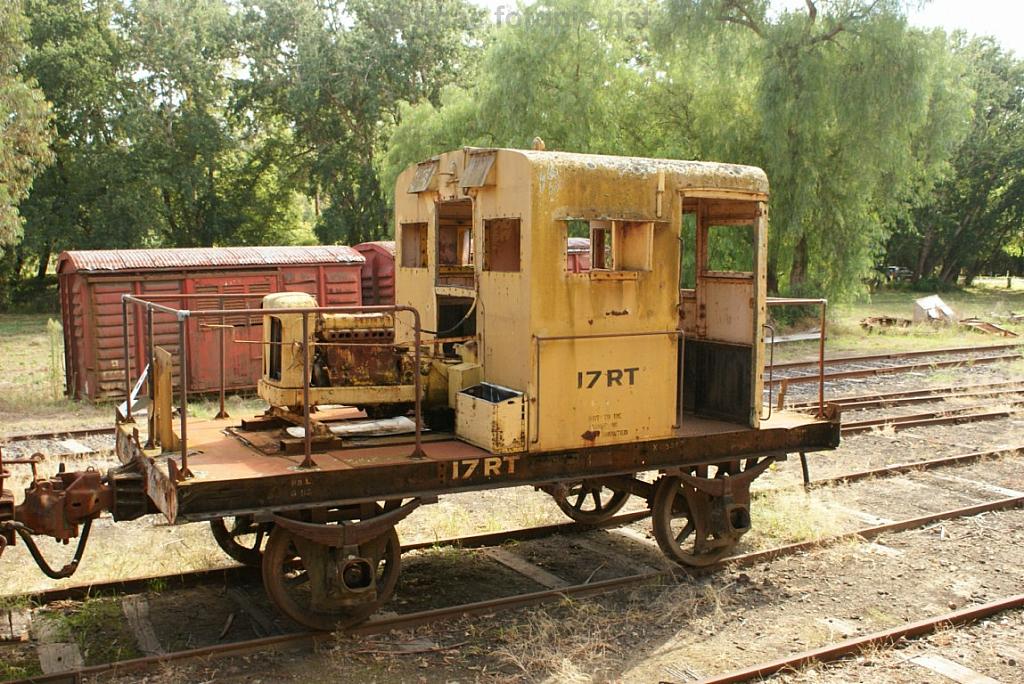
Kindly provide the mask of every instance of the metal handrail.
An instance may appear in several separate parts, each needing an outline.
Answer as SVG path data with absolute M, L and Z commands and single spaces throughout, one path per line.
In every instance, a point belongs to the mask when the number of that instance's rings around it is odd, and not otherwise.
M 192 476 L 188 466 L 187 423 L 188 401 L 188 373 L 187 354 L 189 347 L 189 330 L 187 321 L 191 318 L 219 317 L 222 322 L 225 316 L 242 314 L 275 315 L 301 315 L 303 326 L 302 350 L 304 371 L 303 387 L 304 458 L 300 468 L 316 467 L 312 454 L 309 396 L 310 382 L 309 353 L 309 315 L 327 313 L 388 312 L 392 313 L 409 312 L 413 317 L 414 342 L 415 446 L 411 458 L 424 458 L 422 446 L 421 364 L 422 326 L 418 308 L 404 305 L 364 305 L 285 308 L 256 308 L 224 309 L 223 301 L 228 298 L 255 298 L 257 295 L 211 293 L 207 294 L 155 294 L 144 297 L 122 293 L 123 351 L 124 355 L 126 397 L 131 395 L 131 361 L 128 328 L 128 304 L 145 308 L 147 316 L 147 352 L 151 368 L 154 354 L 153 329 L 153 313 L 159 313 L 174 316 L 178 323 L 179 331 L 180 386 L 180 431 L 181 465 L 178 478 L 184 479 Z M 178 309 L 151 301 L 158 298 L 163 299 L 187 298 L 219 299 L 221 308 L 202 310 Z M 224 337 L 222 327 L 220 355 L 221 362 L 220 389 L 221 415 L 226 416 L 224 409 L 225 375 Z M 129 401 L 125 414 L 126 421 L 133 422 L 131 402 Z M 149 382 L 151 397 L 154 383 Z M 152 434 L 146 443 L 152 446 Z
M 820 306 L 819 358 L 818 363 L 819 368 L 818 377 L 818 410 L 817 417 L 822 419 L 825 415 L 824 402 L 824 376 L 826 328 L 827 298 L 795 298 L 767 297 L 766 306 L 806 306 L 811 305 Z M 780 404 L 782 396 L 780 392 Z

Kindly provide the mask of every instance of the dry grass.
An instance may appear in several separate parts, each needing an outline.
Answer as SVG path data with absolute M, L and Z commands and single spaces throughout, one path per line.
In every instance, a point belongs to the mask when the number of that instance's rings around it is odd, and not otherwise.
M 711 630 L 722 620 L 723 609 L 730 601 L 728 587 L 719 587 L 713 582 L 686 582 L 678 585 L 637 587 L 621 605 L 609 605 L 601 600 L 564 601 L 559 605 L 531 611 L 518 620 L 508 623 L 492 638 L 495 644 L 489 653 L 525 681 L 562 682 L 576 683 L 615 680 L 625 671 L 634 659 L 631 642 L 640 645 L 638 652 L 645 652 L 650 649 L 649 632 L 668 627 L 689 632 Z
M 832 488 L 817 488 L 808 492 L 799 487 L 781 487 L 754 493 L 751 507 L 752 529 L 747 536 L 759 546 L 821 540 L 842 533 L 844 516 L 831 506 L 836 502 Z
M 0 421 L 4 433 L 30 432 L 99 425 L 110 422 L 112 408 L 108 405 L 96 405 L 63 399 L 63 349 L 59 326 L 46 315 L 1 315 L 0 320 L 0 356 L 2 367 L 0 374 Z
M 50 589 L 61 586 L 179 572 L 229 565 L 233 562 L 220 550 L 209 531 L 209 526 L 203 523 L 173 526 L 158 524 L 163 518 L 148 516 L 135 521 L 116 523 L 104 518 L 95 523 L 81 567 L 72 578 L 55 582 L 35 570 L 35 565 L 22 543 L 7 549 L 0 564 L 0 584 L 3 594 L 16 594 Z M 74 546 L 64 546 L 50 539 L 37 537 L 36 541 L 49 563 L 56 568 L 62 566 L 74 552 Z
M 440 539 L 565 522 L 569 519 L 559 510 L 551 497 L 544 493 L 521 487 L 446 496 L 434 505 L 425 506 L 400 524 L 399 531 L 404 541 L 435 541 Z

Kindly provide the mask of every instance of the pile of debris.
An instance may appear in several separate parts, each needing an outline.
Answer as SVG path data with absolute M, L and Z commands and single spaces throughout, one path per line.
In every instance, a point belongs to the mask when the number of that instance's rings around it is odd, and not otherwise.
M 915 300 L 913 319 L 884 316 L 869 317 L 861 320 L 861 327 L 870 332 L 878 329 L 897 328 L 905 328 L 915 324 L 928 323 L 934 325 L 959 325 L 980 332 L 1007 337 L 1018 337 L 1017 333 L 993 323 L 973 317 L 960 319 L 950 307 L 936 294 Z M 1010 314 L 1010 322 L 1018 322 L 1024 318 L 1017 314 Z

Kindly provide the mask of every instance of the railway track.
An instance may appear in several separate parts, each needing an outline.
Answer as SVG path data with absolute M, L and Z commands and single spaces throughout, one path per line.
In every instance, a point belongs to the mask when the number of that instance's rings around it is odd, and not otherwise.
M 1008 611 L 1024 607 L 1024 594 L 1017 594 L 1002 599 L 927 618 L 906 623 L 900 626 L 847 640 L 700 680 L 695 684 L 733 684 L 755 680 L 818 663 L 827 663 L 858 654 L 872 648 L 889 647 L 903 640 L 924 636 L 949 627 L 967 624 Z M 995 680 L 977 678 L 973 680 L 957 680 L 980 682 Z
M 679 571 L 676 567 L 638 573 L 601 581 L 573 584 L 568 586 L 374 619 L 342 631 L 350 635 L 368 636 L 461 618 L 520 608 L 571 597 L 578 598 L 593 596 L 656 581 L 672 581 Z M 155 666 L 274 650 L 312 649 L 318 644 L 334 640 L 334 634 L 303 631 L 225 644 L 220 644 L 103 664 L 23 679 L 16 682 L 65 682 L 74 677 L 78 678 L 103 674 L 123 674 Z M 743 567 L 856 539 L 870 540 L 884 534 L 911 530 L 938 522 L 973 516 L 988 512 L 1007 510 L 1024 505 L 1024 496 L 997 499 L 967 507 L 952 509 L 886 524 L 867 527 L 815 541 L 796 543 L 728 557 L 701 571 L 708 572 L 728 567 Z
M 1017 414 L 1016 408 L 1024 404 L 1024 399 L 1007 403 L 1009 408 L 995 411 L 987 410 L 985 406 L 976 406 L 934 411 L 910 415 L 888 416 L 843 423 L 841 431 L 844 436 L 880 429 L 892 429 L 897 431 L 922 426 L 958 424 L 1005 418 Z
M 605 593 L 647 582 L 670 579 L 681 569 L 654 569 L 605 580 L 582 583 L 375 619 L 347 630 L 349 634 L 367 636 L 467 616 L 487 614 L 559 599 L 565 596 L 582 597 Z M 883 534 L 904 531 L 941 521 L 1024 505 L 1024 496 L 1015 496 L 862 528 L 817 541 L 801 542 L 733 556 L 714 565 L 709 570 L 719 569 L 727 565 L 750 565 L 857 538 L 871 539 Z M 177 652 L 88 667 L 75 673 L 80 676 L 133 671 L 158 663 L 181 662 L 212 657 L 250 653 L 270 649 L 309 649 L 329 636 L 307 632 L 299 632 L 210 646 Z M 168 587 L 188 587 L 205 582 L 232 583 L 251 581 L 257 573 L 250 568 L 234 567 L 181 575 L 155 577 L 97 585 L 64 588 L 32 595 L 33 602 L 44 604 L 64 600 L 79 600 L 100 594 L 145 591 L 155 579 L 165 581 Z M 984 459 L 1021 455 L 1024 451 L 1022 446 L 1011 449 L 974 452 L 926 461 L 890 465 L 814 481 L 816 486 L 881 477 L 972 462 Z M 470 548 L 493 546 L 511 540 L 519 541 L 595 528 L 572 523 L 554 525 L 408 545 L 402 548 L 408 551 L 436 545 L 450 544 Z M 626 525 L 646 517 L 646 510 L 610 519 L 603 527 Z M 30 679 L 34 681 L 67 681 L 67 672 Z
M 1024 381 L 1001 382 L 933 387 L 911 390 L 838 397 L 829 399 L 828 403 L 838 406 L 845 411 L 863 410 L 942 401 L 950 399 L 1008 396 L 1024 393 Z M 791 410 L 808 411 L 817 411 L 818 404 L 816 400 L 788 403 L 786 408 Z
M 826 365 L 837 365 L 847 363 L 856 363 L 886 361 L 894 361 L 940 355 L 970 355 L 991 352 L 1004 352 L 1010 350 L 1019 350 L 1023 344 L 1019 342 L 992 345 L 944 348 L 901 352 L 891 352 L 868 355 L 830 357 L 826 359 Z M 774 364 L 774 369 L 779 370 L 814 369 L 818 367 L 818 359 L 810 360 L 780 363 Z
M 57 601 L 80 600 L 97 596 L 145 591 L 156 584 L 171 589 L 189 588 L 205 584 L 219 584 L 258 579 L 259 571 L 239 564 L 189 572 L 146 576 L 122 580 L 67 586 L 44 591 L 15 595 L 7 597 L 18 603 L 29 602 L 40 607 Z M 402 546 L 403 553 L 433 547 L 452 547 L 471 549 L 500 545 L 512 541 L 521 542 L 563 534 L 574 534 L 592 530 L 613 528 L 631 524 L 649 517 L 649 510 L 615 516 L 601 524 L 585 524 L 571 522 L 407 544 Z M 983 460 L 1024 455 L 1024 445 L 1003 449 L 977 451 L 921 461 L 892 464 L 875 468 L 811 480 L 807 486 L 821 487 L 966 464 Z

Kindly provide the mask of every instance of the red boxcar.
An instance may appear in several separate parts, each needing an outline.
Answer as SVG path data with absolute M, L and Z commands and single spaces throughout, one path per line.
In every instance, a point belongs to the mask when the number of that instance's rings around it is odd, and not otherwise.
M 121 294 L 210 294 L 210 299 L 168 299 L 169 306 L 184 308 L 237 308 L 258 304 L 258 299 L 238 296 L 278 291 L 302 291 L 312 293 L 323 306 L 359 305 L 362 301 L 361 276 L 364 257 L 348 246 L 289 246 L 73 251 L 61 253 L 58 268 L 65 348 L 66 393 L 74 398 L 107 399 L 124 397 L 124 372 L 121 364 L 123 339 Z M 224 320 L 232 329 L 214 328 L 190 320 L 188 333 L 191 350 L 190 391 L 207 392 L 219 389 L 219 337 L 225 335 L 225 388 L 239 391 L 255 387 L 261 372 L 262 344 L 230 343 L 234 340 L 262 341 L 262 324 L 259 316 L 237 316 Z M 155 342 L 177 356 L 179 342 L 177 322 L 169 316 L 155 315 Z M 145 359 L 142 330 L 145 315 L 135 307 L 129 329 L 130 360 L 137 375 L 140 359 Z
M 567 241 L 567 270 L 572 273 L 588 272 L 591 268 L 591 260 L 590 239 L 581 237 L 569 237 Z
M 366 259 L 362 267 L 362 303 L 368 305 L 390 305 L 395 303 L 395 241 L 373 241 L 358 244 L 353 247 Z

